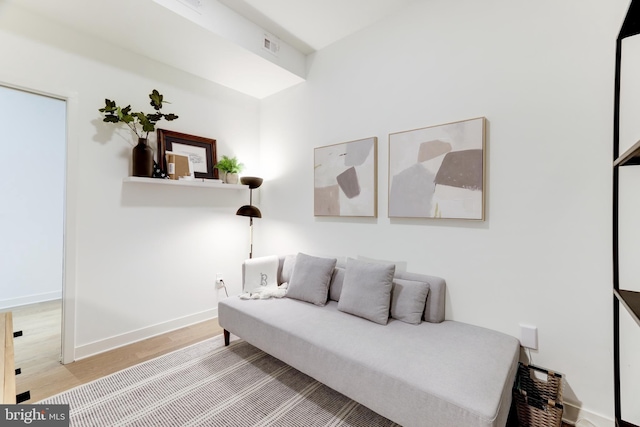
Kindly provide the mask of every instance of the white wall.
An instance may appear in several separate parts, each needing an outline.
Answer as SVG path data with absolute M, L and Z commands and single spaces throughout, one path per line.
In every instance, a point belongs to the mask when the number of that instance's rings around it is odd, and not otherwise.
M 218 139 L 218 154 L 237 155 L 250 169 L 258 163 L 258 102 L 254 99 L 163 65 L 132 54 L 45 21 L 12 5 L 0 6 L 0 82 L 70 95 L 75 106 L 68 124 L 75 129 L 69 145 L 77 162 L 72 165 L 75 180 L 66 184 L 76 207 L 65 215 L 75 219 L 70 234 L 76 237 L 68 244 L 75 247 L 75 294 L 68 296 L 75 313 L 75 357 L 81 357 L 216 315 L 217 297 L 224 294 L 214 289 L 215 272 L 223 272 L 232 293 L 240 290 L 240 265 L 248 252 L 247 225 L 243 218 L 234 215 L 237 208 L 248 201 L 248 192 L 180 187 L 145 186 L 138 184 L 123 184 L 122 179 L 130 174 L 130 151 L 135 140 L 128 131 L 103 123 L 98 111 L 106 97 L 145 111 L 150 110 L 147 96 L 155 87 L 172 103 L 164 109 L 181 117 L 175 122 L 161 124 L 163 128 Z
M 612 425 L 613 412 L 611 274 L 611 156 L 615 39 L 628 5 L 628 1 L 566 1 L 516 2 L 505 0 L 456 0 L 416 1 L 397 15 L 316 53 L 309 61 L 308 82 L 263 100 L 261 114 L 262 165 L 270 165 L 262 195 L 262 225 L 256 228 L 259 254 L 307 252 L 406 261 L 408 270 L 442 276 L 448 281 L 447 318 L 484 326 L 519 337 L 519 323 L 535 324 L 539 331 L 539 350 L 530 353 L 534 363 L 564 373 L 568 419 L 586 415 L 597 425 Z M 483 222 L 444 220 L 390 220 L 387 216 L 388 133 L 477 117 L 488 118 L 487 185 L 487 219 Z M 379 137 L 379 217 L 375 219 L 330 219 L 313 217 L 313 148 L 373 136 Z
M 66 130 L 65 101 L 0 86 L 0 128 L 3 134 L 0 140 L 0 151 L 3 159 L 2 168 L 0 216 L 0 269 L 2 276 L 0 283 L 0 309 L 62 298 L 63 218 Z

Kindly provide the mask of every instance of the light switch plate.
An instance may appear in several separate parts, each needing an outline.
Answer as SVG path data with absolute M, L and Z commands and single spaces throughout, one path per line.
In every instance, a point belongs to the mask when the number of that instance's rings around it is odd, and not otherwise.
M 520 342 L 522 347 L 529 348 L 534 350 L 538 350 L 538 340 L 537 327 L 529 325 L 520 324 L 521 331 L 520 338 Z

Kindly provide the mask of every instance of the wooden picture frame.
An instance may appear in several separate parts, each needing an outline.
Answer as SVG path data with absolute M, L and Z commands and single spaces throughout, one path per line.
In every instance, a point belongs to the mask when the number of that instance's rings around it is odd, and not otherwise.
M 218 179 L 218 170 L 214 168 L 217 160 L 216 140 L 209 138 L 191 135 L 163 129 L 157 129 L 158 156 L 158 163 L 163 171 L 167 172 L 166 158 L 165 153 L 171 151 L 182 153 L 188 153 L 194 169 L 194 177 L 204 179 Z
M 315 148 L 314 153 L 314 216 L 361 217 L 377 217 L 377 136 L 364 139 Z
M 484 220 L 485 208 L 485 190 L 486 166 L 485 162 L 486 144 L 485 136 L 486 120 L 483 116 L 472 119 L 389 134 L 389 202 L 388 217 L 393 218 L 416 218 Z

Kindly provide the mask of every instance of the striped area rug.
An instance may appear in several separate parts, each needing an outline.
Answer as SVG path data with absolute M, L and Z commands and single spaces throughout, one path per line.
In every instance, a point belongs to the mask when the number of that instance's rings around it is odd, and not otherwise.
M 290 427 L 301 426 L 393 426 L 397 425 L 245 342 L 241 340 L 234 341 L 229 347 L 224 347 L 222 337 L 216 337 L 140 364 L 44 400 L 40 404 L 70 404 L 71 426 L 147 426 L 151 427 L 170 426 L 285 426 Z

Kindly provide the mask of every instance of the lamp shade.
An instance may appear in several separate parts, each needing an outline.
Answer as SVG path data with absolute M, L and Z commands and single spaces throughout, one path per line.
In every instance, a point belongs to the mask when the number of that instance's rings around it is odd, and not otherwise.
M 254 189 L 259 187 L 261 186 L 263 182 L 263 178 L 255 177 L 241 177 L 240 182 L 241 180 L 241 184 L 246 185 L 248 185 L 250 189 Z
M 249 217 L 254 218 L 260 218 L 262 217 L 261 212 L 258 208 L 252 205 L 245 205 L 241 207 L 240 207 L 236 213 L 236 215 Z

